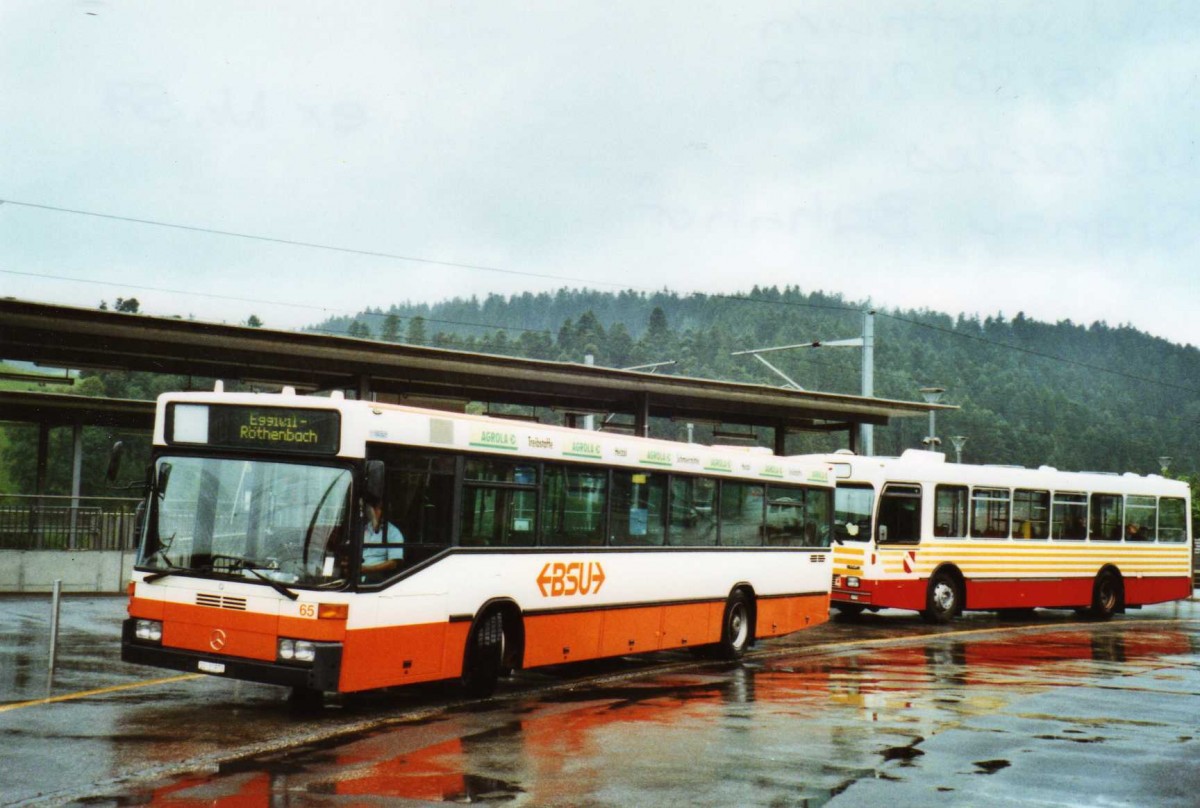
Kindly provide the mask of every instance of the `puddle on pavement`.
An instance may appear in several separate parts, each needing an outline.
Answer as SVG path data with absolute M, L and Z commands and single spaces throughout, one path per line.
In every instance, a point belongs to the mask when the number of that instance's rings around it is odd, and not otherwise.
M 918 738 L 909 745 L 905 746 L 890 747 L 882 751 L 881 755 L 885 761 L 900 761 L 900 766 L 907 766 L 912 765 L 912 762 L 925 754 L 922 750 L 916 748 L 916 745 L 922 742 L 924 738 Z
M 985 761 L 976 761 L 972 764 L 979 769 L 978 774 L 983 774 L 990 775 L 1009 767 L 1012 764 L 1006 760 L 989 760 Z

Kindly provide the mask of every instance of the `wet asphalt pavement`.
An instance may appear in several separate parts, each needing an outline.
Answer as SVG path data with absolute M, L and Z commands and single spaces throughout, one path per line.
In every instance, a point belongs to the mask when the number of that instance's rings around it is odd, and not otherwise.
M 945 627 L 928 627 L 914 615 L 895 611 L 829 624 L 761 645 L 741 665 L 708 662 L 677 652 L 521 673 L 486 702 L 467 703 L 442 686 L 331 700 L 320 710 L 300 713 L 288 704 L 285 690 L 125 665 L 117 659 L 123 598 L 64 598 L 57 673 L 47 690 L 49 598 L 0 598 L 0 804 L 172 805 L 176 806 L 393 805 L 465 802 L 539 806 L 634 805 L 793 806 L 1200 805 L 1200 604 L 1192 601 L 1149 608 L 1103 623 L 1081 622 L 1068 612 L 1043 612 L 1015 622 L 982 612 Z

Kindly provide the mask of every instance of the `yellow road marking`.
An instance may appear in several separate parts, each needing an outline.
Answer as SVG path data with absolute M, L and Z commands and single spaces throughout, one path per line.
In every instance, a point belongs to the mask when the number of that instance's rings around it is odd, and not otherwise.
M 181 675 L 118 685 L 66 694 L 4 705 L 0 705 L 0 713 L 23 708 L 73 700 L 125 690 L 184 681 L 201 678 L 204 674 L 185 674 Z

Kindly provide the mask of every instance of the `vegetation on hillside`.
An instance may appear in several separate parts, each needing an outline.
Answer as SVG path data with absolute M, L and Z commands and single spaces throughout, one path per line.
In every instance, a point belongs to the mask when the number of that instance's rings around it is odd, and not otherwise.
M 881 310 L 876 318 L 875 395 L 886 398 L 919 401 L 919 388 L 934 385 L 946 388 L 944 402 L 961 407 L 937 416 L 937 432 L 950 454 L 949 435 L 966 435 L 964 461 L 1142 473 L 1159 472 L 1158 457 L 1171 457 L 1170 471 L 1200 482 L 1200 350 L 1167 342 L 1127 326 L 1039 322 L 1023 316 L 953 317 L 935 312 Z M 862 334 L 863 312 L 870 304 L 797 289 L 755 288 L 744 296 L 563 290 L 550 294 L 455 299 L 436 305 L 399 305 L 324 322 L 312 329 L 388 341 L 578 363 L 589 353 L 599 365 L 619 368 L 673 361 L 659 373 L 778 385 L 783 381 L 751 356 L 733 356 L 738 350 L 853 338 Z M 769 360 L 806 389 L 847 394 L 859 393 L 861 351 L 847 348 L 799 349 L 771 354 Z M 68 391 L 74 394 L 148 400 L 167 390 L 212 389 L 209 380 L 143 373 L 84 371 Z M 0 493 L 35 491 L 37 428 L 10 424 L 0 429 Z M 132 473 L 148 455 L 147 437 L 90 427 L 84 430 L 84 495 L 109 495 L 101 475 L 113 440 L 124 439 L 135 449 L 125 467 Z M 910 418 L 876 430 L 875 452 L 892 455 L 920 445 L 929 428 L 925 418 Z M 53 429 L 46 493 L 70 492 L 70 429 Z M 844 432 L 791 437 L 788 452 L 825 451 L 845 445 Z M 686 425 L 665 421 L 651 424 L 655 435 L 684 440 Z M 117 310 L 137 312 L 137 299 L 117 299 Z M 712 426 L 696 425 L 696 440 L 712 440 Z M 763 429 L 759 439 L 770 446 L 771 432 Z M 10 389 L 28 385 L 20 381 L 4 383 Z M 543 411 L 548 420 L 562 415 Z
M 946 387 L 945 401 L 961 409 L 938 415 L 937 432 L 950 452 L 949 435 L 966 435 L 964 461 L 1111 471 L 1159 472 L 1158 457 L 1170 456 L 1173 470 L 1192 474 L 1200 468 L 1200 350 L 1173 344 L 1127 326 L 1040 322 L 1024 316 L 954 317 L 935 312 L 880 310 L 876 318 L 875 395 L 886 398 L 919 401 L 919 387 Z M 869 304 L 799 289 L 755 288 L 745 296 L 564 290 L 551 294 L 459 298 L 435 305 L 396 305 L 387 310 L 367 309 L 355 318 L 331 318 L 315 329 L 376 339 L 579 363 L 590 352 L 599 366 L 628 367 L 662 361 L 676 362 L 662 373 L 779 385 L 783 381 L 751 356 L 732 356 L 736 350 L 858 337 Z M 853 394 L 860 392 L 860 352 L 854 349 L 799 349 L 771 354 L 770 361 L 806 389 Z M 889 455 L 920 445 L 929 428 L 924 419 L 906 419 L 876 431 L 876 453 Z M 821 438 L 789 444 L 789 451 L 823 448 Z

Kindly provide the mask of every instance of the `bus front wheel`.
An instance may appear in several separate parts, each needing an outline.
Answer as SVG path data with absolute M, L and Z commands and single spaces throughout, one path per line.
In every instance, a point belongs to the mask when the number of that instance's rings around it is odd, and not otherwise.
M 500 612 L 494 611 L 478 621 L 469 635 L 460 683 L 463 691 L 469 698 L 486 698 L 494 692 L 502 667 L 503 641 L 503 618 Z
M 933 575 L 928 584 L 926 609 L 920 613 L 926 622 L 937 624 L 949 623 L 962 609 L 962 590 L 956 578 L 949 571 L 941 570 Z
M 749 599 L 743 591 L 739 590 L 733 593 L 727 601 L 724 612 L 721 639 L 718 646 L 719 655 L 725 659 L 736 660 L 741 658 L 751 643 L 752 637 L 752 612 Z

